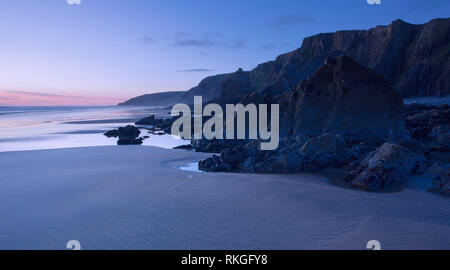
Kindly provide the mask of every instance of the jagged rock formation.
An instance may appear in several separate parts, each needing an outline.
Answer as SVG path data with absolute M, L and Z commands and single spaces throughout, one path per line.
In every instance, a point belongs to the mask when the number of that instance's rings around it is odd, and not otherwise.
M 223 98 L 228 98 L 232 101 L 245 97 L 253 91 L 260 93 L 268 92 L 276 95 L 289 90 L 313 74 L 319 69 L 326 58 L 336 58 L 342 55 L 349 56 L 364 66 L 371 68 L 385 77 L 392 86 L 405 98 L 411 97 L 442 96 L 450 93 L 450 18 L 433 20 L 425 24 L 415 25 L 398 20 L 387 26 L 380 26 L 367 30 L 354 30 L 320 34 L 304 39 L 302 46 L 296 50 L 279 56 L 274 60 L 259 65 L 251 71 L 238 71 L 234 73 L 211 76 L 206 78 L 197 86 L 177 97 L 180 102 L 192 104 L 194 95 L 202 95 L 205 101 L 219 100 Z M 153 97 L 145 95 L 124 103 L 143 105 Z
M 390 185 L 395 182 L 399 181 L 401 177 L 423 173 L 428 166 L 427 157 L 423 152 L 418 152 L 412 151 L 406 147 L 393 143 L 386 143 L 368 155 L 359 165 L 355 171 L 350 174 L 354 177 L 348 177 L 349 179 L 353 178 L 352 185 L 371 191 L 378 191 Z
M 117 144 L 120 145 L 139 145 L 143 143 L 143 138 L 137 137 L 140 135 L 141 131 L 137 128 L 135 126 L 129 125 L 125 127 L 120 127 L 117 129 L 111 130 L 103 134 L 106 135 L 104 136 L 118 138 Z
M 342 56 L 337 60 L 327 59 L 325 63 L 313 77 L 300 83 L 293 91 L 286 92 L 275 99 L 274 103 L 280 104 L 281 111 L 280 118 L 284 120 L 281 123 L 281 135 L 288 136 L 317 136 L 324 133 L 340 134 L 350 141 L 373 141 L 384 142 L 390 136 L 401 136 L 404 132 L 404 115 L 402 99 L 383 77 L 372 70 L 363 67 L 349 57 Z
M 435 106 L 416 104 L 406 106 L 406 126 L 408 134 L 412 137 L 421 140 L 429 150 L 434 151 L 446 152 L 450 151 L 450 106 L 446 105 Z
M 353 159 L 357 159 L 368 151 L 360 146 L 366 144 L 368 149 L 372 149 L 391 138 L 403 137 L 405 133 L 403 101 L 398 94 L 382 76 L 371 70 L 360 65 L 349 57 L 343 56 L 336 60 L 328 58 L 325 63 L 314 76 L 302 82 L 293 90 L 274 97 L 269 103 L 280 103 L 280 136 L 282 140 L 278 149 L 274 151 L 259 151 L 255 142 L 224 149 L 221 154 L 200 162 L 199 168 L 208 171 L 228 171 L 237 170 L 254 172 L 287 173 L 320 169 L 329 166 L 341 166 Z
M 341 135 L 335 136 L 328 134 L 324 134 L 324 135 L 314 138 L 308 141 L 300 148 L 298 152 L 302 158 L 303 164 L 304 169 L 310 170 L 319 169 L 329 166 L 339 166 L 344 164 L 352 158 L 352 153 L 347 147 L 346 141 Z

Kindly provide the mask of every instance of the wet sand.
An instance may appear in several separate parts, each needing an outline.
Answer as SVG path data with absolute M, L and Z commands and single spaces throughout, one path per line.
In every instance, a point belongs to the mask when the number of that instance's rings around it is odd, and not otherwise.
M 0 153 L 1 172 L 0 177 L 0 249 L 64 249 L 68 240 L 79 240 L 83 249 L 364 249 L 368 240 L 380 240 L 383 249 L 450 249 L 450 199 L 425 191 L 433 175 L 418 176 L 406 179 L 402 189 L 396 192 L 371 193 L 336 185 L 340 175 L 332 171 L 291 175 L 261 175 L 230 173 L 211 173 L 184 171 L 179 168 L 209 155 L 182 150 L 171 150 L 147 146 L 105 146 L 94 147 Z

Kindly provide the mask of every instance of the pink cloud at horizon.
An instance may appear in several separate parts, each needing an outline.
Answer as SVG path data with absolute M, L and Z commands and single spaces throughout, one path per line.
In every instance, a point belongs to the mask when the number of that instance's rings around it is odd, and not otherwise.
M 115 105 L 127 99 L 125 98 L 110 97 L 92 96 L 87 96 L 67 94 L 54 94 L 39 92 L 17 91 L 4 91 L 0 90 L 0 106 L 98 106 Z

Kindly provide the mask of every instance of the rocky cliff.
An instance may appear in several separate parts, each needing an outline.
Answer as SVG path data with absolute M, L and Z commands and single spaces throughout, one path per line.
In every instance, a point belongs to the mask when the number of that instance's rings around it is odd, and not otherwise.
M 305 39 L 301 48 L 293 52 L 278 57 L 274 63 L 277 73 L 275 82 L 286 89 L 294 86 L 318 69 L 326 57 L 336 57 L 342 55 L 347 55 L 363 65 L 373 69 L 385 77 L 403 97 L 441 96 L 445 94 L 450 94 L 450 19 L 436 19 L 422 25 L 414 25 L 398 20 L 387 26 L 380 26 L 364 31 L 340 31 L 335 33 L 321 34 Z
M 349 56 L 366 67 L 372 68 L 387 79 L 400 94 L 404 98 L 432 96 L 442 96 L 450 93 L 450 18 L 433 20 L 425 24 L 415 25 L 398 20 L 387 26 L 380 26 L 367 30 L 340 31 L 333 33 L 325 33 L 305 38 L 301 47 L 294 51 L 281 55 L 274 60 L 259 65 L 251 71 L 239 71 L 234 73 L 218 75 L 205 78 L 198 86 L 191 89 L 182 96 L 181 100 L 186 103 L 192 102 L 193 95 L 203 95 L 204 101 L 219 100 L 226 97 L 234 101 L 246 96 L 251 92 L 269 92 L 275 94 L 279 94 L 292 88 L 316 72 L 322 65 L 326 58 L 336 58 L 342 55 Z M 141 98 L 137 97 L 135 101 Z
M 204 101 L 215 101 L 219 103 L 230 103 L 239 102 L 241 98 L 249 94 L 253 89 L 250 77 L 250 73 L 240 69 L 233 73 L 211 76 L 204 79 L 195 87 L 186 92 L 182 97 L 185 103 L 191 104 L 194 100 L 194 96 L 202 96 Z

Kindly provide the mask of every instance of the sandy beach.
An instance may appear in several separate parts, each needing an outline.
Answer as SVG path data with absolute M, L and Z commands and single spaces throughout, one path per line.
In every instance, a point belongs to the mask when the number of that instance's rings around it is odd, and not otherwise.
M 199 173 L 180 170 L 179 167 L 203 158 L 208 155 L 181 150 L 171 150 L 147 146 L 104 146 L 96 147 L 10 152 L 0 153 L 0 249 L 64 249 L 68 240 L 79 240 L 83 249 L 364 249 L 368 240 L 380 240 L 383 249 L 450 249 L 450 199 L 424 191 L 433 175 L 408 178 L 399 190 L 382 193 L 370 193 L 332 185 L 338 176 L 333 170 L 311 174 L 281 175 L 259 175 L 220 173 Z

